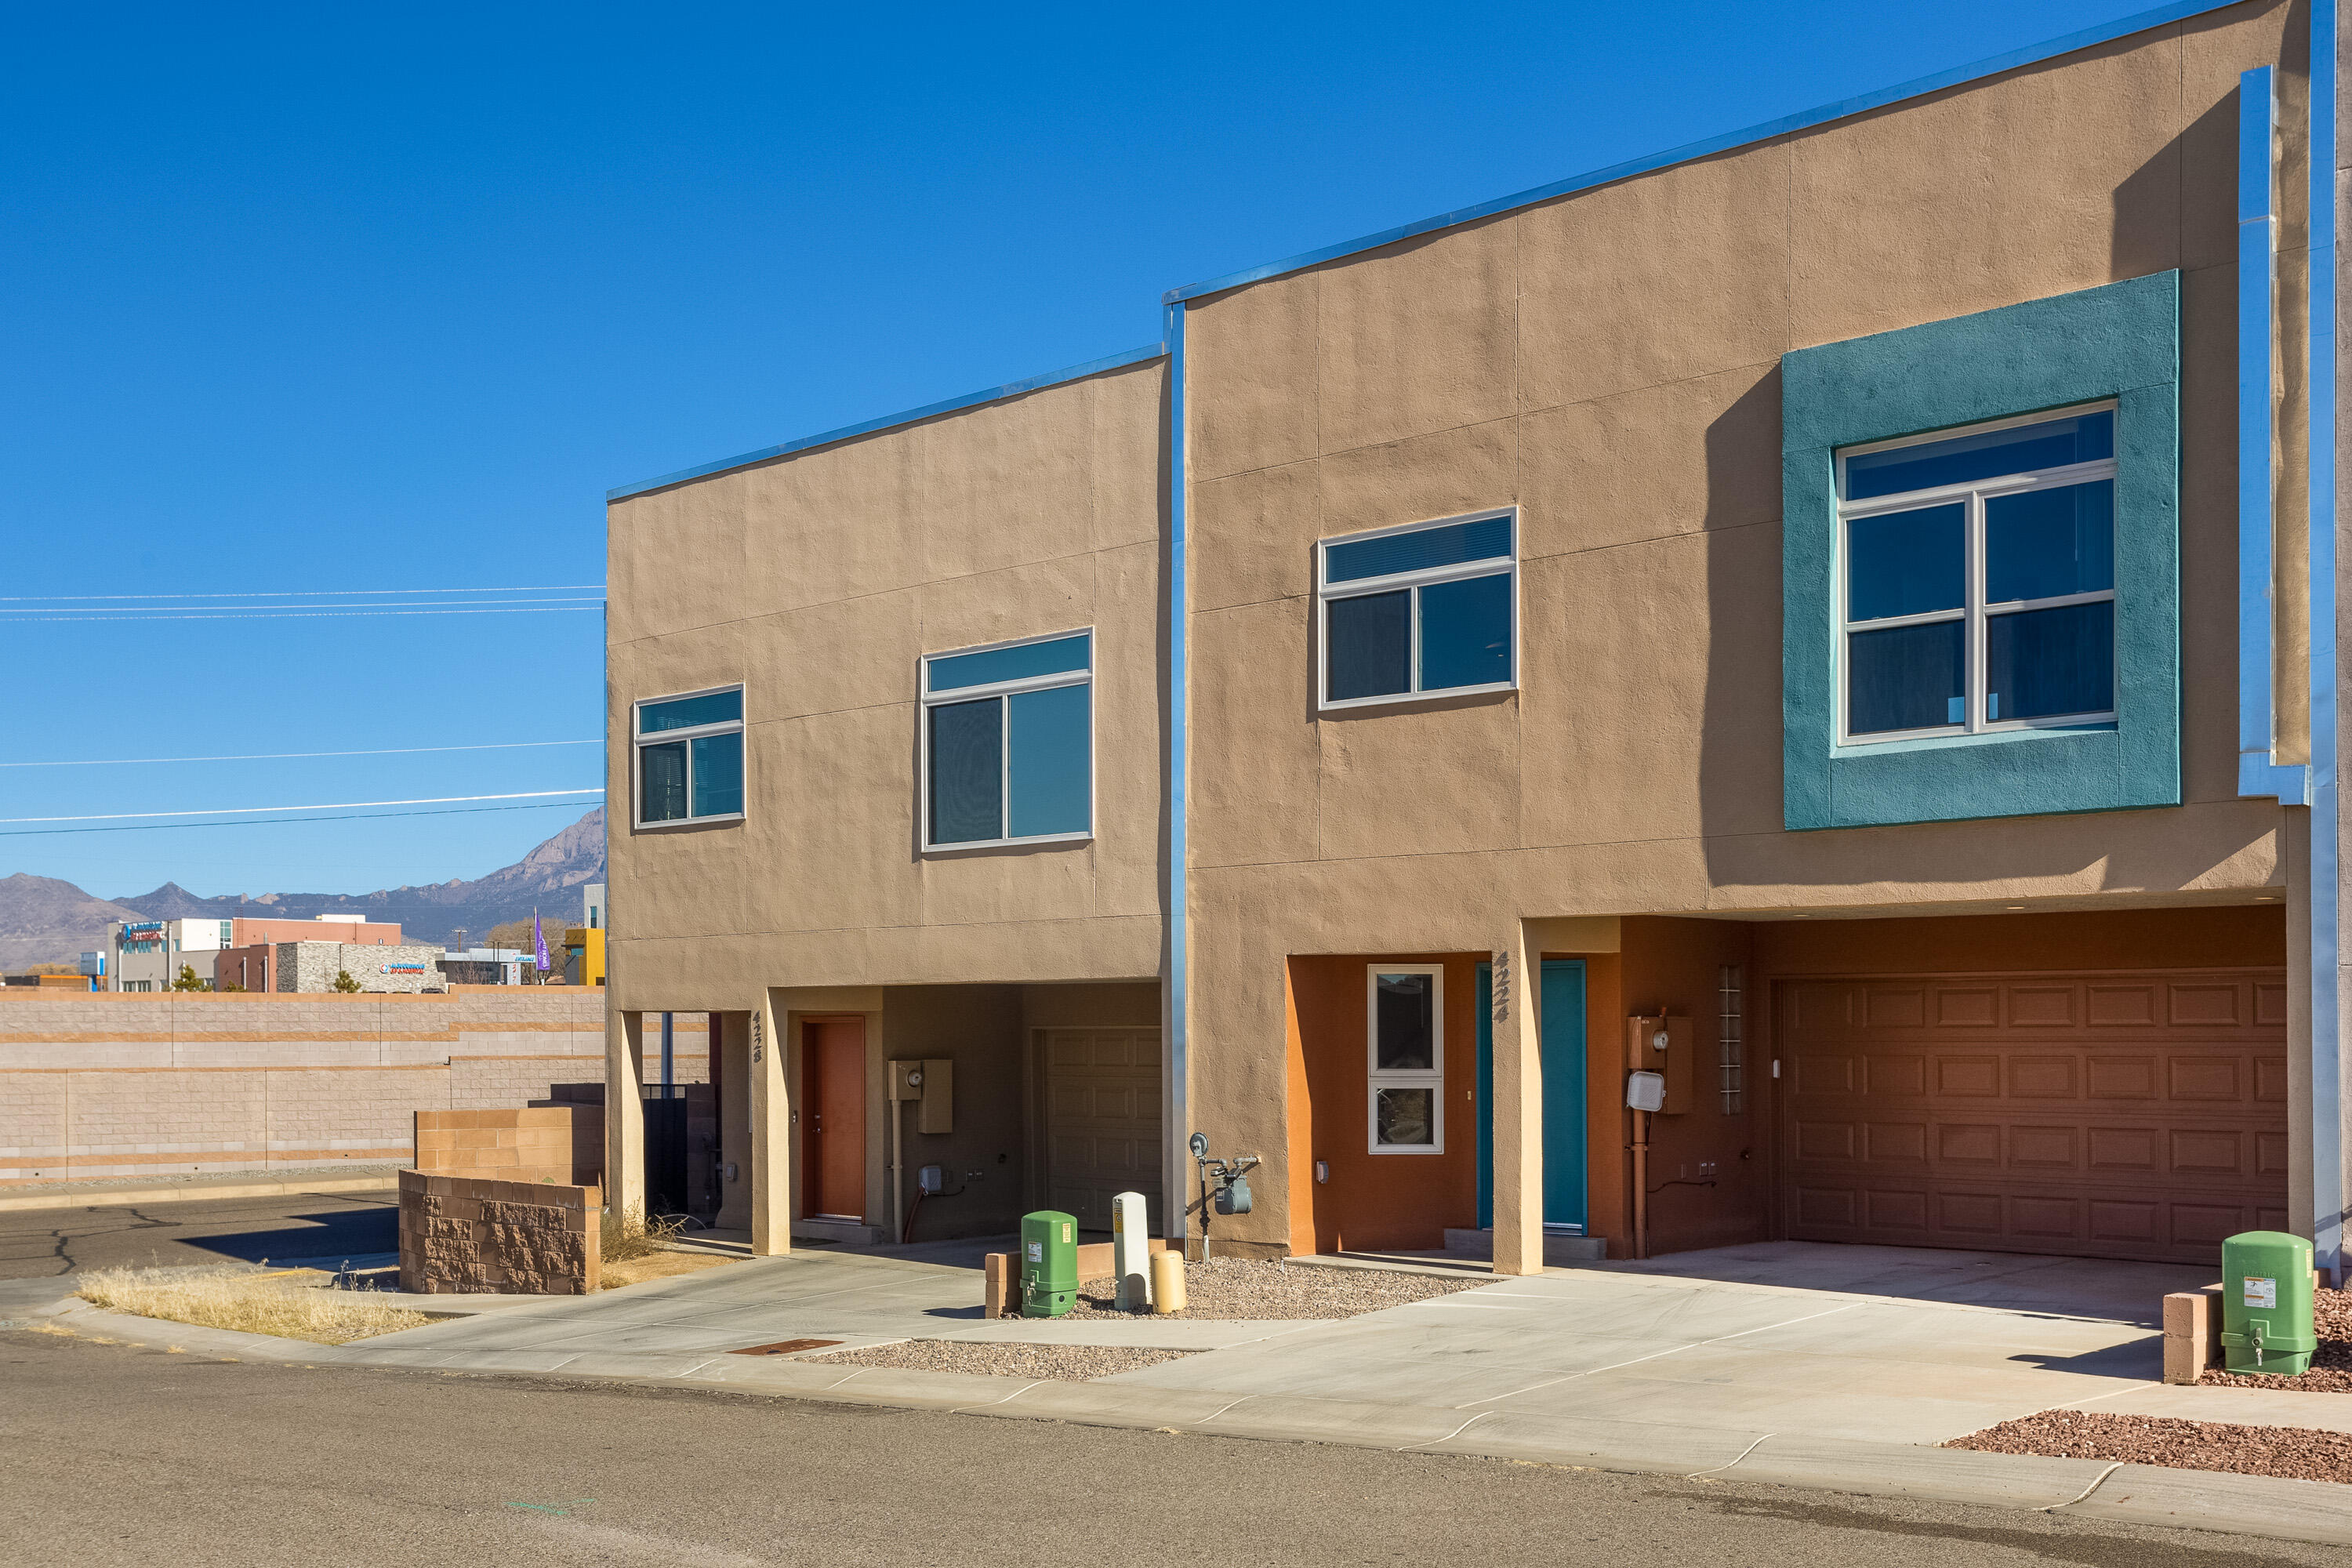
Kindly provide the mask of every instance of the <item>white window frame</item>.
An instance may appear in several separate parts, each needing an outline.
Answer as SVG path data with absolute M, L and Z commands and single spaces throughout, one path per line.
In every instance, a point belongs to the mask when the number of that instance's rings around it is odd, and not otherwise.
M 644 818 L 643 752 L 646 747 L 732 732 L 747 734 L 742 756 L 744 801 L 747 809 L 750 798 L 750 750 L 745 719 L 647 733 L 642 731 L 642 709 L 662 703 L 745 689 L 744 683 L 737 682 L 638 700 L 632 704 L 630 723 L 632 731 L 631 773 L 634 825 L 638 831 L 662 831 L 745 820 L 748 811 L 702 816 L 693 816 L 692 746 L 687 748 L 686 799 L 689 815 L 682 818 L 649 822 Z
M 918 663 L 919 764 L 917 776 L 919 852 L 925 856 L 943 856 L 1013 846 L 1088 842 L 1096 837 L 1097 715 L 1091 690 L 1101 644 L 1096 626 L 1088 625 L 1048 633 L 920 655 Z M 1000 825 L 1009 827 L 1011 805 L 1011 697 L 1029 692 L 1080 685 L 1089 688 L 1087 791 L 1088 829 L 1080 832 L 1005 837 L 935 845 L 930 839 L 930 713 L 934 708 L 995 698 L 1006 699 L 1000 705 Z M 1081 636 L 1087 637 L 1087 667 L 1078 670 L 956 688 L 935 694 L 930 688 L 930 669 L 935 661 L 1068 639 Z
M 1328 712 L 1515 690 L 1519 686 L 1521 617 L 1518 589 L 1521 539 L 1519 508 L 1511 506 L 1356 532 L 1318 541 L 1316 556 L 1317 620 L 1315 679 L 1318 712 Z M 1511 578 L 1509 675 L 1502 681 L 1427 689 L 1421 688 L 1422 618 L 1419 589 L 1440 584 L 1507 574 Z M 1331 602 L 1399 590 L 1411 589 L 1409 670 L 1412 687 L 1409 691 L 1340 700 L 1329 699 L 1328 610 Z M 1328 552 L 1336 546 L 1503 517 L 1510 521 L 1509 553 L 1461 563 L 1333 584 L 1328 580 Z
M 1367 1138 L 1369 1152 L 1375 1155 L 1424 1155 L 1444 1153 L 1446 1103 L 1444 1092 L 1445 1026 L 1444 965 L 1411 963 L 1367 964 Z M 1379 1066 L 1379 984 L 1381 975 L 1423 974 L 1432 978 L 1432 1067 L 1424 1070 L 1382 1070 Z M 1431 1091 L 1433 1141 L 1426 1145 L 1383 1144 L 1379 1138 L 1379 1091 L 1382 1089 L 1428 1088 Z
M 1893 742 L 2114 723 L 2116 710 L 2018 720 L 1986 720 L 1988 622 L 2000 616 L 2116 600 L 2115 589 L 1986 604 L 1986 502 L 1989 499 L 2116 479 L 2119 462 L 2108 458 L 1846 502 L 1846 462 L 1851 458 L 2117 409 L 2112 399 L 1840 448 L 1836 455 L 1837 528 L 1833 571 L 1837 633 L 1833 662 L 1837 698 L 1838 745 L 1864 747 Z M 1965 507 L 1965 604 L 1957 609 L 1859 621 L 1849 618 L 1849 524 L 1855 520 L 1956 502 Z M 1849 729 L 1851 634 L 1952 621 L 1964 621 L 1965 721 L 1960 723 L 1855 735 Z

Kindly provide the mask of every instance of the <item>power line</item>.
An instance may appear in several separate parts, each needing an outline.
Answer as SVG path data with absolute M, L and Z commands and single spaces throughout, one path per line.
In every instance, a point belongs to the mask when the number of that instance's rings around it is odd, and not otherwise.
M 451 797 L 435 797 L 352 803 L 323 803 L 316 805 L 198 809 L 73 816 L 0 818 L 0 824 L 112 821 L 156 817 L 232 816 L 241 813 L 347 810 L 387 806 L 436 805 L 489 800 L 513 800 L 551 796 L 571 796 L 604 794 L 602 785 L 588 788 L 482 795 Z
M 0 831 L 0 837 L 39 836 L 205 828 L 233 826 L 297 826 L 353 820 L 379 820 L 421 816 L 564 808 L 577 803 L 551 801 L 521 805 L 476 806 L 437 810 L 347 814 L 342 816 L 310 817 L 267 817 L 224 821 L 131 824 L 100 827 L 25 828 Z
M 342 605 L 310 607 L 281 606 L 261 604 L 194 607 L 175 613 L 199 616 L 233 614 L 247 611 L 293 610 L 297 613 L 338 614 L 360 610 L 430 608 L 446 605 L 480 606 L 527 605 L 603 604 L 603 595 L 592 597 L 498 600 L 394 600 Z M 153 618 L 159 612 L 101 605 L 81 606 L 58 605 L 22 608 L 0 608 L 0 616 L 79 616 L 131 618 Z
M 369 595 L 409 595 L 436 593 L 534 593 L 602 591 L 606 584 L 538 585 L 491 587 L 372 588 L 343 590 L 281 591 L 247 591 L 146 595 L 0 595 L 0 603 L 59 603 L 82 600 L 131 600 L 146 601 L 236 598 L 243 599 L 365 596 Z
M 133 765 L 259 760 L 285 760 L 312 758 L 421 753 L 604 744 L 602 740 L 493 743 L 305 752 L 134 759 L 100 759 L 17 762 L 0 762 L 0 768 L 23 768 L 75 765 Z
M 241 609 L 225 609 L 210 613 L 200 612 L 155 614 L 132 610 L 104 616 L 48 614 L 22 614 L 20 618 L 1 625 L 38 624 L 43 622 L 89 625 L 120 624 L 145 621 L 204 621 L 265 618 L 365 617 L 381 616 L 559 613 L 602 607 L 603 600 L 576 605 L 543 605 L 536 608 L 442 609 L 330 609 L 245 612 Z

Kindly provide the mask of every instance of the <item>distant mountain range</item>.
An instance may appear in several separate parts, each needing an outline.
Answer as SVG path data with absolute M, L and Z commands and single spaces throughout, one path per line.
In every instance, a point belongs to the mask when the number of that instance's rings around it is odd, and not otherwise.
M 80 952 L 104 948 L 108 925 L 116 921 L 226 918 L 307 919 L 320 913 L 352 913 L 402 924 L 404 938 L 446 945 L 460 927 L 477 942 L 499 922 L 529 917 L 535 908 L 557 928 L 580 919 L 582 884 L 601 881 L 604 871 L 604 814 L 601 805 L 529 852 L 520 861 L 477 879 L 357 894 L 293 893 L 200 898 L 170 881 L 147 894 L 110 901 L 100 900 L 68 881 L 18 873 L 0 879 L 0 969 L 14 971 L 42 962 L 70 962 Z

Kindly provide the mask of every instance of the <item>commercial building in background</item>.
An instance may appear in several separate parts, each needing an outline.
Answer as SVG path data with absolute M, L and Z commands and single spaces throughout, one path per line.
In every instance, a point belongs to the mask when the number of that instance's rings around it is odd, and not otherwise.
M 564 962 L 563 973 L 566 984 L 604 985 L 605 975 L 604 942 L 604 884 L 585 884 L 583 889 L 583 924 L 566 929 L 563 937 Z
M 509 947 L 480 947 L 463 950 L 449 950 L 443 954 L 441 968 L 446 984 L 518 985 L 523 983 L 523 968 L 529 958 L 520 950 Z
M 1775 1237 L 2211 1263 L 2231 1232 L 2290 1228 L 2338 1269 L 2346 1205 L 2338 723 L 2336 5 L 2249 2 L 2171 12 L 1170 294 L 1160 346 L 614 491 L 609 510 L 610 878 L 625 916 L 609 939 L 608 1161 L 616 1203 L 639 1204 L 648 1020 L 708 1014 L 722 1157 L 751 1188 L 728 1201 L 768 1253 L 799 1234 L 898 1233 L 920 1184 L 924 1237 L 997 1231 L 1040 1205 L 1104 1226 L 1112 1193 L 1143 1191 L 1170 1228 L 1239 1254 L 1461 1247 L 1520 1273 L 1560 1254 L 1623 1257 Z M 1253 1205 L 1200 1210 L 1190 1133 L 1221 1159 L 1252 1158 Z
M 327 914 L 307 921 L 260 918 L 198 919 L 117 922 L 110 928 L 110 955 L 100 955 L 102 969 L 111 970 L 100 982 L 100 988 L 121 992 L 152 992 L 171 989 L 183 965 L 193 970 L 199 983 L 253 991 L 276 989 L 267 973 L 268 950 L 277 943 L 325 939 L 369 946 L 399 945 L 403 936 L 397 922 L 373 922 L 359 915 Z

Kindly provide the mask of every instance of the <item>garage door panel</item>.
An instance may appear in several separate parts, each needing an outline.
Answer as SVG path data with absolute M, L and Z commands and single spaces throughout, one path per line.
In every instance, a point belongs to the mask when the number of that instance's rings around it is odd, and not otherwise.
M 2253 1023 L 2259 1026 L 2284 1029 L 2287 1023 L 2288 989 L 2284 984 L 2257 981 L 2252 987 Z
M 1946 1122 L 1937 1126 L 1937 1162 L 1946 1165 L 1998 1167 L 2001 1158 L 2002 1130 L 1999 1123 Z
M 1934 1062 L 1936 1091 L 1942 1096 L 1959 1098 L 1997 1098 L 2000 1092 L 2000 1060 L 1996 1055 L 1942 1056 Z
M 2069 1056 L 2012 1056 L 2009 1062 L 2009 1092 L 2013 1099 L 2074 1099 L 2077 1097 L 2075 1079 L 2076 1062 Z
M 1976 990 L 1948 988 L 1938 991 L 1936 995 L 1935 1016 L 1937 1026 L 1943 1027 L 1985 1028 L 1997 1026 L 2000 1021 L 2000 993 L 1997 987 L 1989 986 Z
M 1927 995 L 1924 987 L 1915 985 L 1895 986 L 1871 986 L 1866 992 L 1863 1018 L 1864 1026 L 1873 1030 L 1916 1029 L 1926 1026 L 1927 1015 Z
M 2011 1027 L 2017 1029 L 2071 1028 L 2075 1026 L 2077 1005 L 2076 988 L 2071 985 L 2012 985 L 2006 988 L 2007 1020 Z
M 2157 989 L 2152 984 L 2090 984 L 2086 990 L 2086 1026 L 2095 1028 L 2130 1027 L 2146 1028 L 2157 1024 Z
M 1927 1079 L 1927 1058 L 1921 1055 L 1892 1055 L 1864 1058 L 1860 1063 L 1862 1081 L 1871 1095 L 1916 1098 L 1925 1095 Z
M 2233 984 L 2173 984 L 2168 987 L 2170 1021 L 2176 1026 L 2214 1026 L 2234 1027 L 2240 1023 L 2242 987 Z
M 2074 1126 L 2038 1125 L 2015 1125 L 2008 1130 L 2008 1163 L 2012 1169 L 2072 1172 L 2079 1169 L 2080 1129 Z
M 2221 1237 L 2277 1221 L 2285 1201 L 2284 1015 L 2265 999 L 2283 988 L 2271 972 L 2156 975 L 1890 977 L 1863 982 L 1808 981 L 1781 987 L 1781 1056 L 1791 1070 L 1779 1098 L 1787 1223 L 1791 1237 L 2212 1263 Z
M 2243 1098 L 2242 1068 L 2245 1064 L 2237 1058 L 2209 1056 L 2173 1056 L 2168 1062 L 2168 1098 L 2175 1100 L 2235 1102 Z
M 2130 1056 L 2093 1055 L 2085 1060 L 2086 1093 L 2093 1099 L 2153 1100 L 2158 1097 L 2158 1063 L 2154 1054 Z

